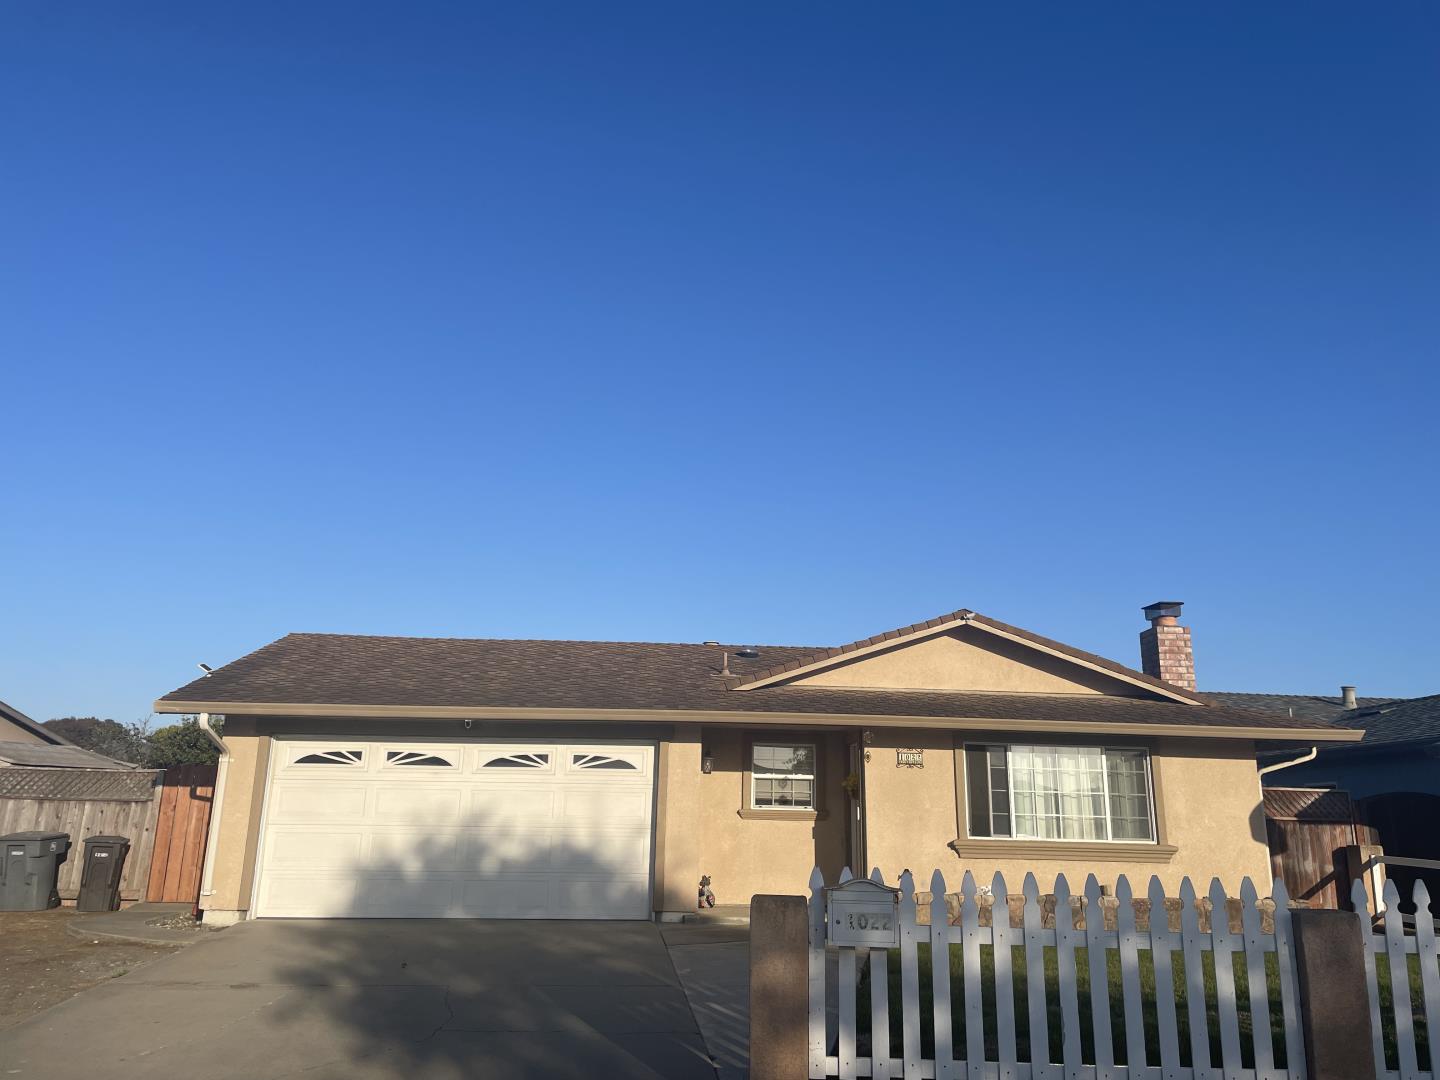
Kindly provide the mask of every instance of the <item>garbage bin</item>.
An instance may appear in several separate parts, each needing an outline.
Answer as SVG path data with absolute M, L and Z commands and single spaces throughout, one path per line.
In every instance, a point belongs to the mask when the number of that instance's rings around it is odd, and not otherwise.
M 124 863 L 130 847 L 129 838 L 121 836 L 92 836 L 84 840 L 84 858 L 81 883 L 76 908 L 81 911 L 111 911 L 119 908 L 119 892 Z
M 57 887 L 58 867 L 66 860 L 71 838 L 65 833 L 31 831 L 15 833 L 0 837 L 0 911 L 38 911 L 60 906 Z

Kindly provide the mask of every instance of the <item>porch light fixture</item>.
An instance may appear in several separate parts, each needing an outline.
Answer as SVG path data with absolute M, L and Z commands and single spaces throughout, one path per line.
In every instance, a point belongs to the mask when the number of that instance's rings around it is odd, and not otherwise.
M 714 759 L 713 755 L 703 755 L 701 759 L 701 770 L 702 774 L 709 775 L 713 773 L 714 763 Z

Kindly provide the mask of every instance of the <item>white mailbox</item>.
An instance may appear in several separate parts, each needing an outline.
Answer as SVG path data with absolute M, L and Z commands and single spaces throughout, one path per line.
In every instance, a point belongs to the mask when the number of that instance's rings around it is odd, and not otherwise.
M 864 879 L 852 880 L 826 890 L 829 940 L 832 945 L 876 948 L 890 948 L 899 946 L 899 889 L 886 886 Z

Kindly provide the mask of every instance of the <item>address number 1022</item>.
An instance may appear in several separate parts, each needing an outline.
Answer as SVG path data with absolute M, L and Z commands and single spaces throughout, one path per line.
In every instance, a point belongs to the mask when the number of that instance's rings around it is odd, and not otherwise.
M 890 931 L 894 928 L 893 915 L 870 912 L 852 912 L 846 912 L 847 928 L 852 931 Z

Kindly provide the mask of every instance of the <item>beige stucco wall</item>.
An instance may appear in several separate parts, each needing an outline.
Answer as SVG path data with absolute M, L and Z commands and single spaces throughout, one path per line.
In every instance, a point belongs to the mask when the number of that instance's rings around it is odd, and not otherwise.
M 699 874 L 710 874 L 718 904 L 747 904 L 756 893 L 804 894 L 809 877 L 817 862 L 829 877 L 837 875 L 844 859 L 846 814 L 849 804 L 841 785 L 848 770 L 847 751 L 841 732 L 812 732 L 787 735 L 766 733 L 765 738 L 815 742 L 819 753 L 821 814 L 777 818 L 743 817 L 750 804 L 746 770 L 749 732 L 738 728 L 706 727 L 703 733 L 704 751 L 714 758 L 714 772 L 703 776 L 697 767 L 690 777 L 698 794 L 693 836 L 698 855 L 698 872 L 692 882 L 691 906 Z
M 884 688 L 891 690 L 967 690 L 1014 694 L 1111 694 L 1122 697 L 1149 697 L 1145 688 L 1039 651 L 968 626 L 896 646 L 796 679 L 791 685 Z
M 1151 750 L 1157 805 L 1162 818 L 1160 843 L 1175 846 L 1175 852 L 1161 862 L 1127 857 L 1106 860 L 1090 852 L 1071 855 L 1063 844 L 1045 845 L 1057 855 L 1005 854 L 1005 842 L 996 843 L 997 855 L 967 852 L 963 859 L 946 845 L 962 834 L 957 799 L 954 740 L 950 733 L 876 730 L 865 767 L 868 860 L 892 881 L 908 867 L 924 888 L 937 867 L 956 890 L 966 869 L 985 883 L 999 870 L 1011 888 L 1019 888 L 1027 872 L 1034 872 L 1045 890 L 1064 872 L 1074 889 L 1091 873 L 1110 886 L 1124 873 L 1134 886 L 1156 874 L 1172 895 L 1186 875 L 1203 892 L 1216 876 L 1233 895 L 1246 875 L 1264 892 L 1269 882 L 1269 861 L 1253 743 L 1246 741 L 1124 739 L 1126 745 L 1147 744 Z M 925 748 L 924 769 L 897 768 L 895 750 L 899 748 Z M 1004 737 L 977 732 L 958 741 L 1007 741 Z
M 687 912 L 694 909 L 698 891 L 700 846 L 697 842 L 698 823 L 702 815 L 700 786 L 697 781 L 701 771 L 701 730 L 698 725 L 676 725 L 673 737 L 660 741 L 657 752 L 657 795 L 655 821 L 653 909 L 659 912 Z
M 35 743 L 43 743 L 46 741 L 28 729 L 12 722 L 0 715 L 0 742 Z
M 230 755 L 219 813 L 220 826 L 215 838 L 216 847 L 212 867 L 211 892 L 200 896 L 200 907 L 205 910 L 242 911 L 249 908 L 255 856 L 271 740 L 268 735 L 257 734 L 255 725 L 244 718 L 227 718 L 224 736 Z
M 794 680 L 793 685 L 836 687 L 953 690 L 1018 693 L 1143 695 L 1147 692 L 1137 686 L 970 627 L 961 628 L 879 652 Z

